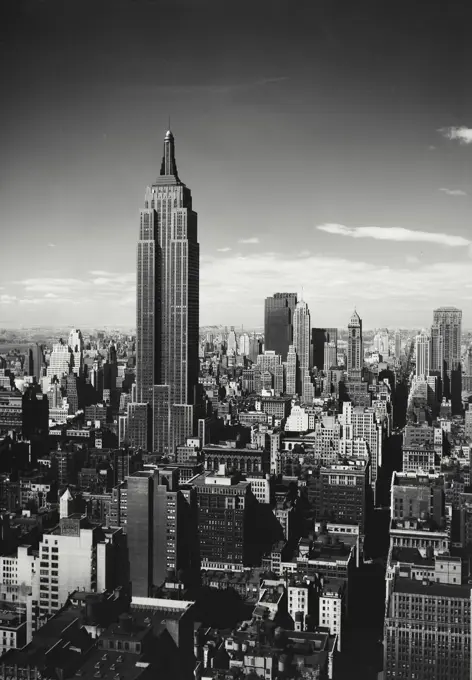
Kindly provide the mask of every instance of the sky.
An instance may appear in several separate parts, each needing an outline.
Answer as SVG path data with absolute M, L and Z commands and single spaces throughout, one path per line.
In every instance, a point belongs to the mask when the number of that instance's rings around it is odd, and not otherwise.
M 201 256 L 200 325 L 263 326 L 264 298 L 278 291 L 304 292 L 314 326 L 345 327 L 355 306 L 367 328 L 429 326 L 435 306 L 453 305 L 463 309 L 463 326 L 472 328 L 472 111 L 470 18 L 472 11 L 465 0 L 427 3 L 336 0 L 238 0 L 2 0 L 0 20 L 0 328 L 39 325 L 101 326 L 133 325 L 135 317 L 135 253 L 145 189 L 159 174 L 163 140 L 170 116 L 180 177 L 191 189 L 198 217 Z

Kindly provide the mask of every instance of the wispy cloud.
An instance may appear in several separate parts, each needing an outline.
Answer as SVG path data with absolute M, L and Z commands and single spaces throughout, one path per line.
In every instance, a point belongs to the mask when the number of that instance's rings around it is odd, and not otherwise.
M 74 290 L 78 291 L 86 287 L 87 283 L 86 281 L 80 279 L 70 278 L 59 278 L 46 277 L 42 278 L 30 278 L 14 282 L 17 284 L 24 287 L 25 291 L 32 292 L 51 292 L 62 293 Z
M 438 130 L 443 136 L 450 140 L 457 140 L 461 144 L 467 145 L 472 143 L 472 129 L 464 126 L 458 127 L 450 127 L 442 128 Z
M 357 305 L 367 327 L 392 324 L 426 324 L 436 306 L 452 304 L 471 308 L 464 297 L 471 292 L 464 290 L 464 282 L 470 278 L 470 261 L 466 260 L 452 262 L 448 261 L 432 264 L 415 262 L 415 267 L 405 261 L 403 265 L 377 264 L 345 257 L 332 257 L 312 254 L 303 260 L 304 296 L 311 308 L 325 324 L 342 326 L 347 323 L 353 306 Z M 244 323 L 261 325 L 263 316 L 263 299 L 280 289 L 281 281 L 285 290 L 296 292 L 300 287 L 300 261 L 298 253 L 277 252 L 272 254 L 251 252 L 247 257 L 215 256 L 206 260 L 201 272 L 202 301 L 201 324 L 221 323 L 226 324 Z M 221 280 L 238 280 L 238 294 L 232 297 L 228 305 L 228 290 L 220 285 Z M 256 300 L 253 293 L 256 284 L 258 292 Z
M 357 227 L 348 227 L 343 225 L 330 223 L 317 226 L 317 229 L 331 234 L 345 236 L 353 238 L 368 238 L 385 241 L 431 243 L 452 247 L 470 246 L 472 242 L 464 237 L 442 233 L 421 231 L 407 229 L 400 227 L 377 227 L 373 226 Z
M 406 254 L 405 261 L 409 264 L 418 264 L 420 263 L 420 259 L 417 256 L 408 254 L 407 256 Z
M 17 300 L 16 296 L 14 296 L 7 294 L 1 294 L 0 297 L 0 304 L 6 305 L 11 304 Z
M 247 238 L 239 239 L 238 243 L 241 244 L 257 244 L 260 242 L 258 237 L 249 237 L 251 238 Z
M 446 195 L 453 196 L 465 196 L 468 194 L 464 191 L 459 189 L 451 189 L 443 187 L 439 189 L 439 191 L 445 193 Z
M 255 88 L 259 88 L 289 80 L 287 76 L 270 76 L 260 78 L 256 80 L 250 80 L 238 83 L 228 83 L 212 84 L 204 83 L 188 85 L 160 86 L 159 90 L 173 93 L 174 94 L 186 94 L 199 93 L 222 94 Z
M 217 251 L 223 253 L 231 251 L 231 248 L 229 247 L 224 247 L 222 248 L 218 248 Z
M 309 250 L 303 250 L 298 253 L 299 258 L 300 257 L 307 257 L 311 254 Z
M 51 248 L 55 248 L 56 246 L 56 244 L 52 243 L 48 243 L 48 247 Z

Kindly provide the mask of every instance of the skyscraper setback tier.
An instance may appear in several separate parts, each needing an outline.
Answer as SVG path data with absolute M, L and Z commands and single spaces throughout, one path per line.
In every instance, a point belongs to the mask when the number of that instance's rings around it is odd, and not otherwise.
M 137 402 L 159 405 L 152 417 L 151 447 L 155 452 L 166 453 L 173 451 L 182 438 L 191 434 L 191 414 L 198 377 L 199 283 L 199 245 L 197 241 L 197 215 L 192 209 L 191 191 L 179 180 L 175 158 L 174 137 L 169 130 L 165 136 L 163 157 L 160 175 L 151 187 L 146 188 L 144 210 L 141 211 L 137 259 L 137 376 Z

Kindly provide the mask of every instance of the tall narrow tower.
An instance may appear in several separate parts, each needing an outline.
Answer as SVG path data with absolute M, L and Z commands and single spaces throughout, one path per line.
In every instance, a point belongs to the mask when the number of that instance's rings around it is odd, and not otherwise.
M 356 310 L 354 311 L 349 322 L 348 327 L 347 367 L 348 379 L 360 379 L 361 377 L 363 365 L 363 350 L 362 327 L 362 322 Z
M 430 371 L 430 348 L 431 340 L 424 330 L 420 334 L 416 336 L 416 377 L 425 379 L 428 378 Z
M 159 178 L 146 189 L 144 207 L 140 215 L 140 229 L 137 253 L 137 376 L 137 402 L 149 404 L 152 408 L 151 441 L 148 446 L 155 452 L 165 454 L 174 452 L 176 446 L 192 433 L 193 407 L 198 376 L 199 288 L 199 247 L 197 239 L 197 215 L 192 209 L 191 192 L 179 178 L 176 165 L 174 137 L 169 129 L 165 135 L 163 156 Z
M 302 389 L 302 394 L 304 391 L 306 372 L 310 370 L 311 330 L 311 324 L 309 308 L 306 302 L 301 301 L 296 304 L 293 320 L 293 345 L 295 349 L 299 364 L 299 372 L 298 383 Z

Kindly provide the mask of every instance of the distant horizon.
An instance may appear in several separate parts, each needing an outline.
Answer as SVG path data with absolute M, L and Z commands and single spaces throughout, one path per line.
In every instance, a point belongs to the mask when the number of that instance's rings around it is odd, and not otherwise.
M 26 326 L 22 327 L 14 326 L 0 326 L 0 332 L 4 331 L 11 332 L 40 331 L 45 332 L 68 331 L 76 328 L 82 332 L 96 331 L 96 332 L 117 330 L 124 331 L 130 331 L 132 335 L 136 333 L 136 328 L 128 325 L 116 325 L 112 324 L 103 326 L 70 324 L 65 323 L 57 326 Z M 419 331 L 424 327 L 426 331 L 432 324 L 428 326 L 417 325 L 408 327 L 404 326 L 385 326 L 363 327 L 363 334 L 385 330 L 392 334 L 398 330 L 399 332 Z M 264 326 L 244 325 L 243 329 L 239 326 L 232 324 L 222 324 L 207 324 L 199 326 L 200 331 L 211 329 L 224 329 L 225 327 L 229 330 L 233 325 L 235 333 L 248 332 L 254 330 L 264 332 Z M 337 326 L 312 326 L 312 328 L 336 328 L 339 330 L 348 330 L 348 324 Z M 462 327 L 462 334 L 471 333 L 472 327 Z

